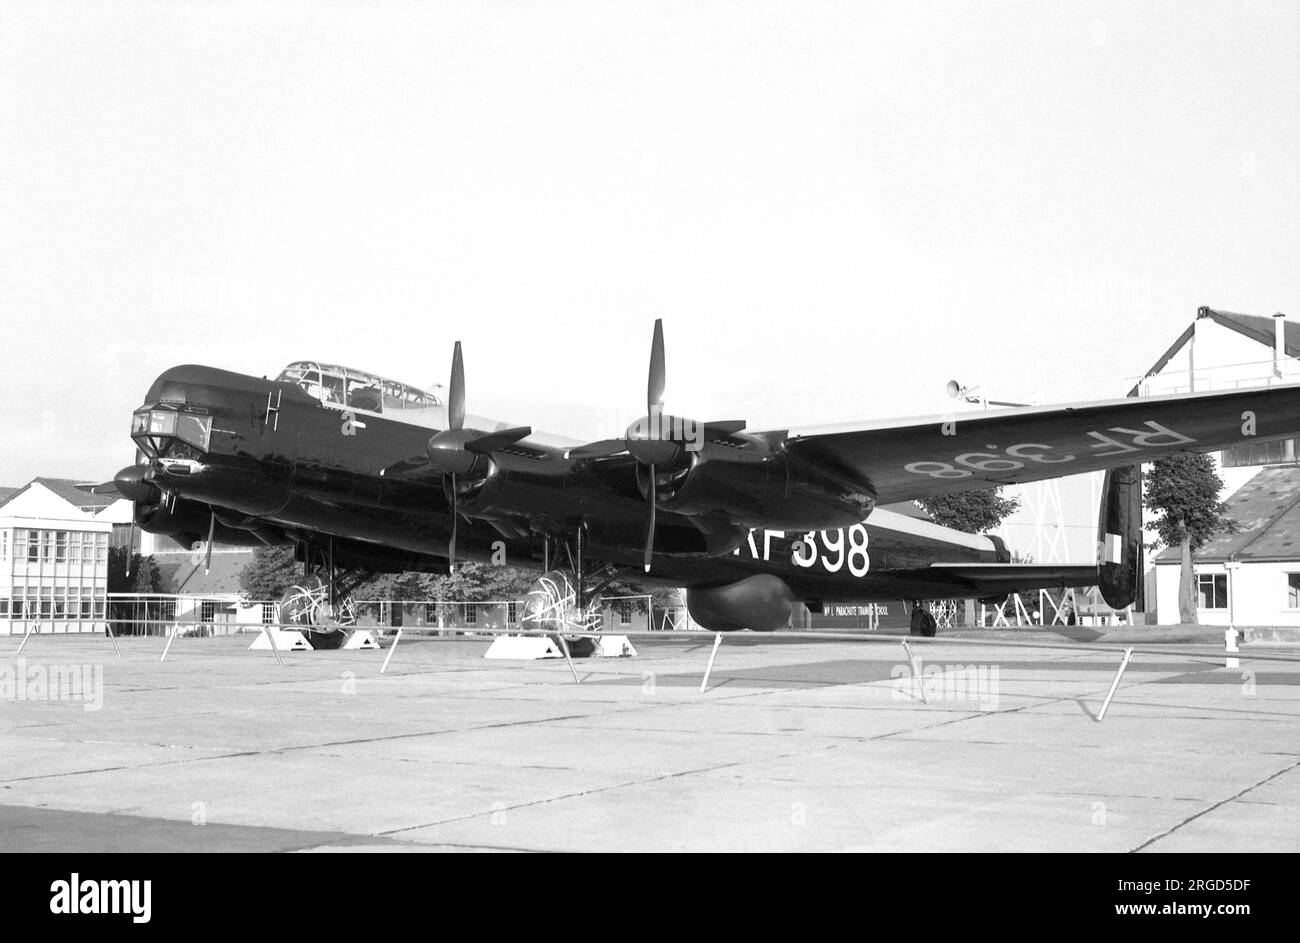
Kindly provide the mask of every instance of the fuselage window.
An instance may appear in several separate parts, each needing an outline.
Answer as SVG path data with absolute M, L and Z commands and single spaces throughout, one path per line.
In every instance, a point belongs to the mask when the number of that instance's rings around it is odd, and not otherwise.
M 349 378 L 347 404 L 349 408 L 375 412 L 381 412 L 383 408 L 382 395 L 377 383 L 361 378 Z

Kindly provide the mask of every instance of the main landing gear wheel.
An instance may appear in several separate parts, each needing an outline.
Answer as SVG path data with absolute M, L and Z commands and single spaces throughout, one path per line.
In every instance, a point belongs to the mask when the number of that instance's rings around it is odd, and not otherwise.
M 355 609 L 349 597 L 331 608 L 329 600 L 329 587 L 318 575 L 311 575 L 300 584 L 289 588 L 279 604 L 279 621 L 291 625 L 301 631 L 313 634 L 313 648 L 326 649 L 339 647 L 346 641 L 347 630 L 356 623 Z
M 921 637 L 935 637 L 937 630 L 937 623 L 932 615 L 919 600 L 913 602 L 910 624 L 910 635 Z
M 526 597 L 522 622 L 524 629 L 548 631 L 548 636 L 558 647 L 562 635 L 571 657 L 589 657 L 596 650 L 596 640 L 590 636 L 576 633 L 600 631 L 603 619 L 596 606 L 589 604 L 583 612 L 579 610 L 575 585 L 571 578 L 563 571 L 553 570 L 541 575 L 534 583 Z

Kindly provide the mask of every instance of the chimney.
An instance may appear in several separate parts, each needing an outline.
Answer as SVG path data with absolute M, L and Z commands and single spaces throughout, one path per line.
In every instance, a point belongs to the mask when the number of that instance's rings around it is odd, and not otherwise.
M 1274 372 L 1277 377 L 1282 377 L 1282 364 L 1286 356 L 1285 333 L 1285 314 L 1277 311 L 1274 316 L 1275 327 L 1274 348 Z

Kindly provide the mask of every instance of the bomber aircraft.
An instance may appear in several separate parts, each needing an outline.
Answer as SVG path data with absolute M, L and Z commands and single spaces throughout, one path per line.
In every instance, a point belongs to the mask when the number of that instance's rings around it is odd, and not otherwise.
M 754 430 L 744 420 L 698 421 L 664 412 L 665 358 L 662 321 L 654 322 L 645 413 L 620 436 L 595 442 L 571 441 L 466 413 L 465 370 L 457 342 L 446 397 L 355 369 L 308 361 L 292 363 L 273 380 L 193 364 L 169 368 L 154 381 L 130 424 L 138 460 L 107 482 L 83 488 L 130 498 L 138 527 L 189 542 L 296 545 L 298 559 L 333 590 L 362 572 L 443 570 L 464 559 L 563 573 L 581 611 L 620 575 L 684 588 L 690 616 L 707 630 L 774 630 L 787 626 L 797 601 L 815 611 L 831 600 L 907 600 L 920 613 L 919 600 L 1000 597 L 1037 588 L 1098 585 L 1109 606 L 1123 608 L 1134 600 L 1141 571 L 1141 463 L 1186 451 L 1206 451 L 1300 434 L 1300 385 L 985 411 L 950 417 L 873 421 L 831 427 Z M 1106 469 L 1095 565 L 1019 565 L 997 537 L 969 535 L 889 510 L 884 506 L 966 490 L 1027 482 Z

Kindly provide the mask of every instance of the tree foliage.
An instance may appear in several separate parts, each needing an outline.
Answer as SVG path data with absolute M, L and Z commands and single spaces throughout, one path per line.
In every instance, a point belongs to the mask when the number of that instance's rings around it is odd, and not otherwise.
M 1226 507 L 1219 499 L 1223 484 L 1210 457 L 1201 453 L 1185 453 L 1156 461 L 1144 477 L 1144 502 L 1147 509 L 1157 516 L 1152 525 L 1158 537 L 1156 546 L 1178 547 L 1180 551 L 1180 580 L 1178 597 L 1180 622 L 1196 625 L 1198 619 L 1192 553 L 1217 533 L 1230 533 L 1237 530 L 1237 524 L 1226 515 Z
M 1159 546 L 1179 546 L 1187 537 L 1191 551 L 1196 551 L 1217 533 L 1233 533 L 1238 527 L 1226 514 L 1226 505 L 1218 499 L 1224 485 L 1210 456 L 1202 453 L 1184 453 L 1155 461 L 1145 475 L 1144 502 L 1148 510 L 1157 515 L 1152 525 L 1159 539 Z
M 1002 488 L 954 492 L 919 500 L 919 504 L 939 525 L 970 533 L 983 533 L 994 529 L 1021 506 L 1019 498 L 1007 498 L 1002 495 Z
M 287 590 L 302 580 L 302 566 L 294 559 L 294 545 L 288 544 L 274 547 L 259 547 L 254 550 L 253 559 L 240 570 L 239 581 L 241 591 L 251 600 L 272 601 L 281 599 Z
M 115 547 L 109 549 L 108 558 L 107 593 L 135 593 L 148 594 L 161 592 L 161 574 L 157 565 L 152 556 L 142 556 L 137 553 L 131 553 L 127 547 Z

